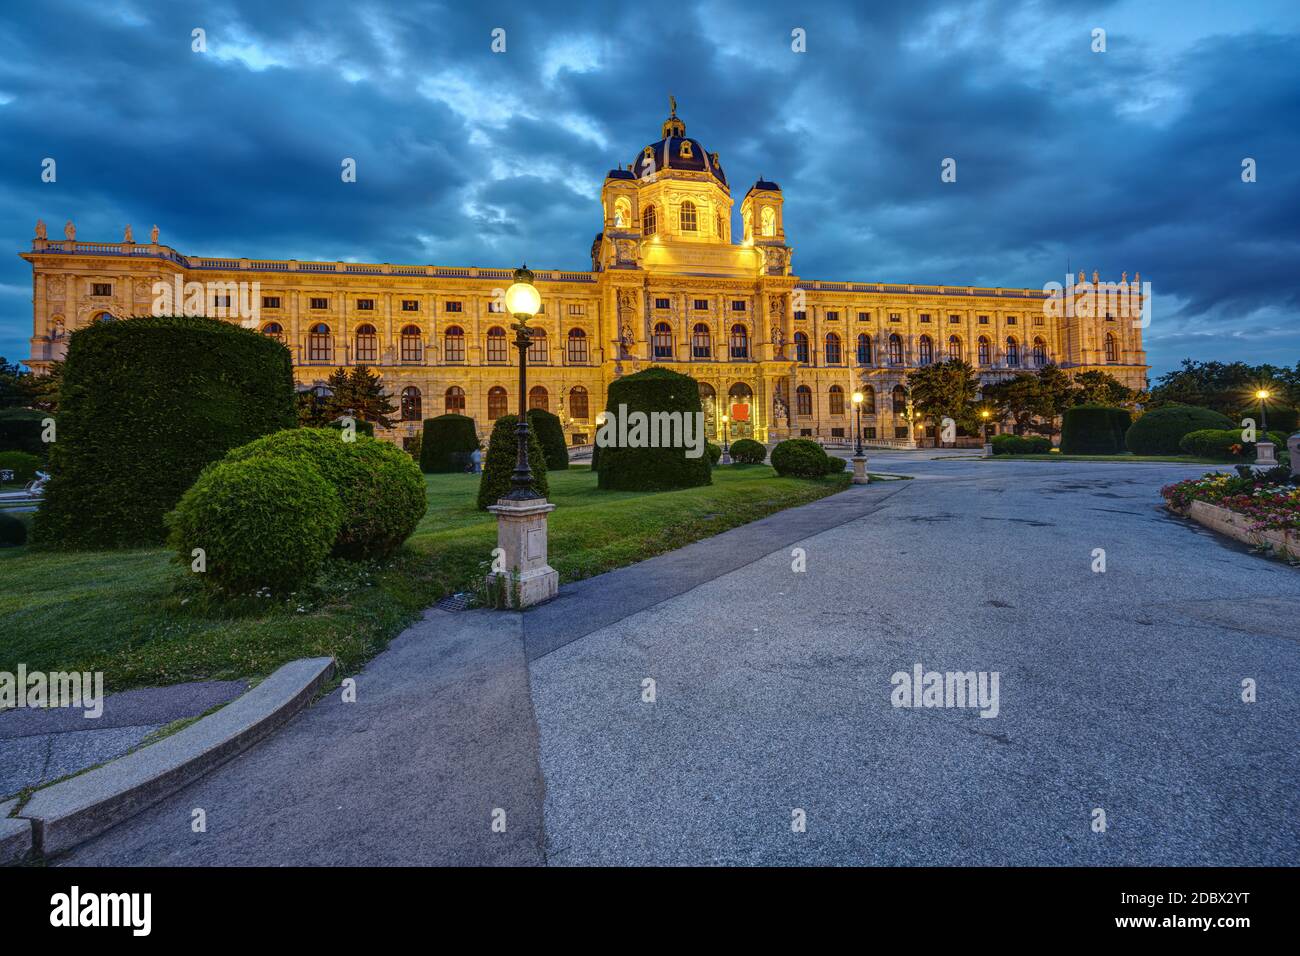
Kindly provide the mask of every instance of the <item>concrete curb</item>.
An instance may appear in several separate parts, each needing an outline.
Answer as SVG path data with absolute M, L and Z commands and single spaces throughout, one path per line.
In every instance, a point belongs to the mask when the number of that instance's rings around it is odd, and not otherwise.
M 0 803 L 0 866 L 21 862 L 30 853 L 33 844 L 31 822 L 24 819 L 12 818 L 8 815 L 17 807 L 18 800 L 14 799 Z
M 1169 505 L 1165 506 L 1173 513 L 1196 522 L 1205 527 L 1250 546 L 1270 548 L 1275 554 L 1300 556 L 1300 534 L 1279 530 L 1252 531 L 1251 522 L 1246 516 L 1204 501 L 1193 500 L 1186 512 Z
M 68 850 L 136 814 L 187 785 L 279 728 L 312 699 L 318 689 L 335 673 L 333 658 L 312 658 L 287 663 L 247 693 L 217 711 L 173 735 L 109 763 L 36 792 L 20 813 L 20 819 L 30 823 L 33 848 L 47 857 Z

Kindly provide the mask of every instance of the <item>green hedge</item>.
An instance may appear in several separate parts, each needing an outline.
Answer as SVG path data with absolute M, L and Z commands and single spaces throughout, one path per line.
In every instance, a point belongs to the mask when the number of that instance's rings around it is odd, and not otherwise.
M 518 417 L 509 413 L 497 419 L 494 425 L 483 467 L 477 501 L 478 510 L 485 510 L 512 491 L 511 479 L 516 465 L 518 444 L 516 432 Z M 529 430 L 529 464 L 533 477 L 533 489 L 544 497 L 550 495 L 545 457 L 535 432 Z
M 1148 411 L 1136 420 L 1126 433 L 1125 442 L 1128 449 L 1136 455 L 1176 455 L 1181 453 L 1180 441 L 1189 432 L 1206 429 L 1231 429 L 1235 423 L 1220 413 L 1207 408 L 1179 405 L 1171 405 Z
M 468 455 L 480 447 L 474 420 L 467 416 L 456 414 L 446 414 L 424 420 L 424 427 L 421 444 L 420 469 L 426 473 L 464 473 Z
M 1046 454 L 1050 453 L 1052 446 L 1050 439 L 1042 436 L 1020 436 L 1012 434 L 999 434 L 992 437 L 990 441 L 992 445 L 994 455 L 1013 455 Z
M 778 475 L 805 478 L 816 478 L 843 470 L 843 462 L 837 458 L 832 462 L 820 444 L 809 439 L 788 439 L 777 444 L 771 452 L 771 464 Z M 839 468 L 833 467 L 839 461 Z
M 752 439 L 741 439 L 731 444 L 730 452 L 733 462 L 740 464 L 758 464 L 763 462 L 768 455 L 765 446 Z
M 711 466 L 717 466 L 720 460 L 722 452 L 722 446 L 709 442 L 706 445 L 706 453 Z
M 42 423 L 47 418 L 56 418 L 50 413 L 26 408 L 0 409 L 0 451 L 20 451 L 35 455 L 44 460 L 48 458 L 50 447 L 42 438 L 44 429 Z
M 593 465 L 598 471 L 598 488 L 615 490 L 669 490 L 712 484 L 710 459 L 701 447 L 699 457 L 689 459 L 686 447 L 620 447 L 609 445 L 601 447 Z M 643 412 L 648 416 L 655 412 L 682 413 L 687 428 L 693 428 L 694 416 L 702 413 L 698 383 L 692 378 L 658 366 L 653 366 L 642 371 L 616 380 L 609 385 L 606 412 L 615 415 L 622 414 L 621 406 L 626 406 L 626 413 Z
M 1202 429 L 1187 433 L 1180 441 L 1180 449 L 1186 454 L 1225 461 L 1254 460 L 1256 452 L 1254 443 L 1243 442 L 1241 428 L 1230 429 Z M 1268 437 L 1276 446 L 1277 451 L 1286 451 L 1286 436 L 1279 432 L 1269 431 Z
M 386 557 L 395 552 L 413 531 L 425 512 L 427 504 L 424 478 L 410 456 L 389 442 L 361 436 L 346 442 L 338 431 L 330 428 L 285 430 L 259 439 L 230 452 L 224 461 L 241 461 L 269 456 L 315 467 L 336 491 L 344 513 L 332 550 L 335 555 L 354 560 Z
M 1262 413 L 1258 402 L 1243 408 L 1236 417 L 1236 424 L 1245 418 L 1252 418 L 1256 423 L 1257 429 L 1261 423 L 1263 417 L 1267 418 L 1269 432 L 1280 432 L 1288 435 L 1296 431 L 1300 423 L 1300 411 L 1288 406 L 1275 404 L 1271 400 Z
M 548 471 L 565 470 L 570 466 L 568 450 L 561 422 L 557 415 L 541 409 L 530 409 L 527 414 L 530 429 L 536 434 L 543 451 Z
M 0 470 L 11 470 L 15 473 L 13 481 L 17 483 L 25 483 L 35 479 L 35 472 L 43 467 L 43 460 L 37 455 L 21 451 L 5 451 L 0 453 Z
M 1107 455 L 1122 454 L 1125 450 L 1125 436 L 1131 425 L 1132 417 L 1128 410 L 1110 406 L 1088 404 L 1068 408 L 1064 411 L 1060 449 L 1062 454 L 1079 455 Z
M 336 491 L 310 462 L 273 456 L 261 456 L 240 460 L 223 461 L 205 470 L 168 516 L 170 546 L 177 551 L 178 560 L 193 573 L 196 549 L 202 549 L 205 566 L 199 577 L 205 585 L 241 594 L 268 588 L 277 592 L 293 591 L 310 581 L 330 551 L 343 520 L 343 508 Z
M 26 524 L 17 516 L 0 511 L 0 547 L 9 547 L 20 546 L 26 543 L 28 534 Z
M 164 518 L 207 465 L 256 437 L 296 425 L 296 406 L 289 351 L 276 340 L 228 322 L 199 317 L 142 317 L 94 324 L 70 334 L 50 481 L 34 527 L 37 542 L 74 547 L 111 548 L 161 543 L 165 536 Z

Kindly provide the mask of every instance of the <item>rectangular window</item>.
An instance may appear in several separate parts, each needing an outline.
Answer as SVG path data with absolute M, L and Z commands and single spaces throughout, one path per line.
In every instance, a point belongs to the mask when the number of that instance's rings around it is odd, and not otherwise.
M 585 433 L 573 433 L 571 437 L 573 445 L 584 445 L 588 443 L 588 435 Z
M 986 315 L 979 315 L 978 318 L 978 324 L 985 325 L 989 324 L 989 317 Z
M 948 318 L 950 324 L 960 324 L 960 316 L 956 314 L 950 314 Z
M 857 321 L 864 322 L 870 320 L 870 312 L 858 312 L 857 315 Z
M 92 295 L 98 297 L 107 297 L 112 295 L 112 288 L 111 283 L 92 283 Z
M 1005 321 L 1007 325 L 1017 325 L 1017 316 L 1007 316 Z
M 862 430 L 862 438 L 868 440 L 872 440 L 876 439 L 876 426 L 864 426 Z
M 794 312 L 794 319 L 797 321 L 801 321 L 806 320 L 807 316 L 806 311 L 800 310 Z
M 375 307 L 374 299 L 357 299 L 357 311 L 373 311 Z
M 1034 321 L 1033 323 L 1035 327 L 1040 327 L 1044 325 L 1044 317 L 1040 315 L 1034 317 Z
M 808 428 L 804 428 L 800 430 L 800 437 L 812 437 L 812 429 Z
M 842 427 L 835 427 L 831 429 L 831 436 L 834 438 L 843 438 L 845 434 L 845 429 Z
M 231 296 L 227 294 L 224 295 L 215 295 L 213 302 L 214 307 L 221 308 L 231 308 Z
M 921 314 L 918 320 L 922 323 L 931 323 L 931 314 Z
M 321 297 L 312 297 L 310 300 L 310 308 L 314 310 L 323 310 L 328 309 L 328 299 Z
M 444 307 L 444 311 L 448 313 L 463 313 L 463 303 L 459 299 L 445 302 Z
M 1105 321 L 1111 322 L 1115 321 L 1114 316 L 1109 312 L 1105 314 Z
M 419 312 L 419 300 L 401 300 L 401 310 L 405 312 Z
M 838 311 L 828 311 L 826 314 L 826 320 L 831 321 L 837 321 L 839 317 Z
M 507 361 L 508 352 L 506 338 L 504 334 L 498 335 L 489 334 L 487 338 L 487 361 L 495 363 L 503 363 Z
M 889 321 L 892 323 L 897 323 L 901 322 L 901 314 L 892 312 L 889 315 Z
M 743 300 L 732 300 L 732 312 L 746 312 L 746 302 Z
M 496 299 L 489 301 L 488 308 L 488 313 L 504 313 L 504 303 Z
M 909 436 L 909 431 L 908 426 L 895 426 L 895 437 L 898 439 L 907 439 Z
M 278 296 L 263 296 L 262 301 L 262 308 L 267 309 L 281 309 L 281 298 Z
M 708 311 L 709 304 L 707 299 L 695 299 L 693 305 L 694 309 L 698 311 Z
M 655 308 L 665 310 L 670 308 L 670 300 L 667 298 L 655 298 Z
M 568 307 L 568 314 L 572 316 L 581 316 L 585 314 L 585 306 L 582 304 L 570 304 Z

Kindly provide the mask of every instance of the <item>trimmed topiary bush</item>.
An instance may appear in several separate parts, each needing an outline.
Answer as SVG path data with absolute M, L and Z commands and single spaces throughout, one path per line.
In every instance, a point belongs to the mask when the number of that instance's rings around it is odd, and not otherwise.
M 699 457 L 689 458 L 685 447 L 620 447 L 607 443 L 601 446 L 596 461 L 599 488 L 617 490 L 668 490 L 712 484 L 711 467 L 704 448 L 699 448 Z M 639 412 L 649 416 L 655 413 L 680 413 L 685 427 L 693 434 L 696 415 L 702 415 L 698 383 L 692 378 L 658 366 L 653 366 L 642 371 L 616 380 L 609 385 L 606 412 L 616 418 L 604 427 L 612 427 L 619 417 Z M 598 429 L 597 440 L 599 444 L 601 433 Z
M 20 451 L 38 456 L 44 461 L 48 456 L 50 448 L 42 439 L 44 428 L 42 422 L 47 418 L 56 418 L 51 413 L 25 408 L 0 409 L 0 451 Z
M 28 535 L 26 524 L 17 516 L 0 511 L 0 547 L 13 547 L 20 546 L 26 543 Z
M 835 475 L 843 472 L 849 464 L 848 461 L 837 456 L 827 454 L 826 458 L 825 475 Z
M 281 593 L 295 590 L 310 581 L 328 555 L 343 520 L 343 508 L 336 491 L 311 463 L 273 456 L 263 456 L 217 463 L 204 471 L 167 518 L 170 529 L 169 543 L 183 565 L 193 570 L 194 549 L 202 549 L 204 568 L 200 576 L 204 584 L 242 594 L 266 587 Z
M 13 483 L 25 483 L 35 479 L 35 472 L 43 467 L 43 461 L 38 455 L 20 451 L 2 451 L 0 455 L 0 471 L 11 469 L 14 473 Z
M 469 455 L 480 446 L 474 420 L 467 416 L 456 414 L 445 414 L 425 420 L 421 446 L 420 469 L 426 473 L 459 473 L 464 471 Z
M 706 443 L 706 454 L 709 460 L 711 466 L 718 466 L 722 452 L 722 446 L 711 443 Z
M 1050 439 L 1042 436 L 1020 436 L 1012 434 L 1000 434 L 993 436 L 990 440 L 994 455 L 1014 455 L 1047 454 L 1051 451 L 1052 445 Z
M 1213 410 L 1193 406 L 1171 405 L 1148 411 L 1135 421 L 1126 433 L 1125 442 L 1128 449 L 1136 455 L 1176 455 L 1181 453 L 1180 441 L 1189 432 L 1206 429 L 1230 429 L 1236 424 L 1223 415 Z
M 203 470 L 230 450 L 264 434 L 296 425 L 296 405 L 289 351 L 276 340 L 229 322 L 199 317 L 143 317 L 94 324 L 73 332 L 69 338 L 51 479 L 33 529 L 38 542 L 72 547 L 111 548 L 160 543 L 166 536 L 164 518 Z
M 1079 455 L 1107 455 L 1122 454 L 1126 448 L 1124 439 L 1132 420 L 1131 414 L 1127 409 L 1101 405 L 1080 405 L 1068 408 L 1064 412 L 1060 450 L 1062 454 Z
M 413 531 L 427 508 L 424 477 L 409 455 L 388 442 L 360 436 L 348 443 L 338 430 L 305 428 L 280 431 L 233 450 L 225 457 L 226 462 L 272 457 L 313 466 L 335 490 L 343 510 L 342 519 L 331 549 L 335 555 L 355 560 L 386 557 L 396 551 Z
M 785 477 L 818 478 L 830 473 L 831 463 L 827 461 L 829 457 L 819 443 L 808 439 L 797 438 L 784 440 L 775 446 L 771 454 L 771 464 L 778 474 Z
M 527 414 L 530 428 L 536 435 L 543 450 L 548 471 L 568 469 L 570 463 L 562 425 L 558 416 L 541 409 L 530 409 Z
M 1231 429 L 1202 429 L 1187 433 L 1180 441 L 1180 449 L 1186 454 L 1223 461 L 1244 460 L 1254 460 L 1256 453 L 1255 442 L 1243 442 L 1241 428 Z M 1276 446 L 1279 451 L 1286 450 L 1286 436 L 1276 432 L 1270 432 L 1268 437 Z
M 752 439 L 740 439 L 731 445 L 730 452 L 733 462 L 740 464 L 760 464 L 767 458 L 767 452 L 765 446 Z
M 518 444 L 516 432 L 518 416 L 509 414 L 496 419 L 484 462 L 477 502 L 478 510 L 485 510 L 512 491 L 511 479 L 516 465 Z M 535 432 L 530 429 L 529 438 L 529 463 L 533 476 L 533 489 L 544 497 L 550 495 L 545 457 Z

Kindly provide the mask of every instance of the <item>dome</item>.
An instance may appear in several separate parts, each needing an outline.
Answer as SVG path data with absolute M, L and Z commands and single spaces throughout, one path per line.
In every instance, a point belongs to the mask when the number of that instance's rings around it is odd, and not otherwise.
M 727 180 L 716 153 L 710 154 L 698 140 L 685 136 L 685 123 L 676 116 L 674 103 L 673 112 L 663 125 L 661 139 L 643 148 L 636 156 L 630 170 L 639 178 L 647 168 L 645 161 L 648 156 L 652 160 L 654 171 L 675 169 L 709 173 L 722 187 L 727 188 Z

